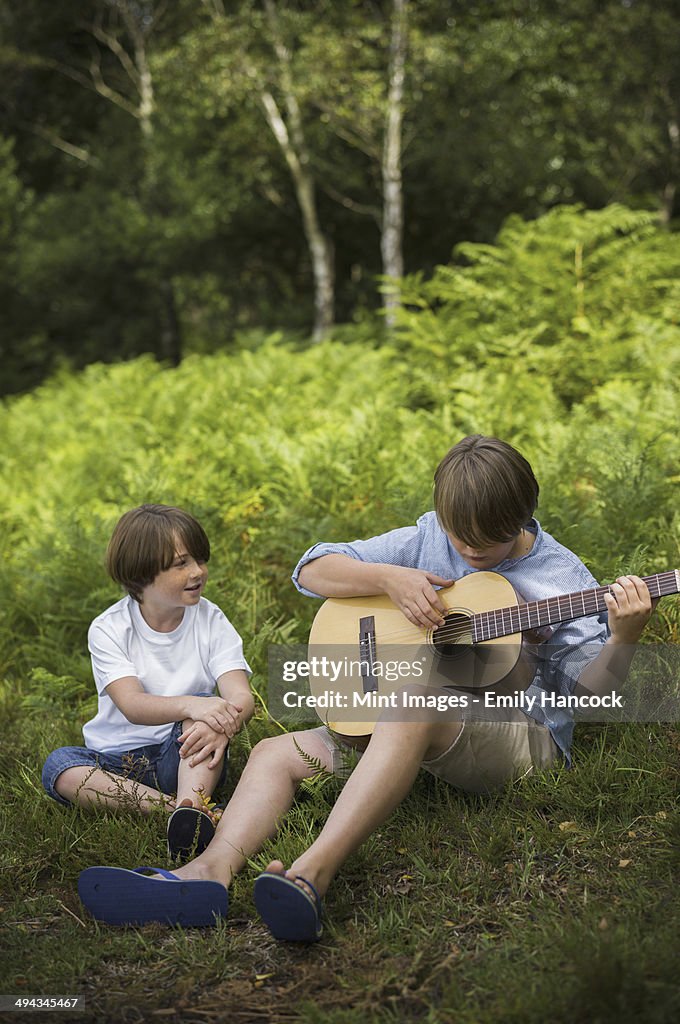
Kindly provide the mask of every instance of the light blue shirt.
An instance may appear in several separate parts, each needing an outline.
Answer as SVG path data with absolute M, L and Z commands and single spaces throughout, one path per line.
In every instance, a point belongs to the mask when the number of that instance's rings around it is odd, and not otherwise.
M 582 618 L 558 625 L 549 641 L 533 649 L 540 660 L 526 696 L 537 696 L 529 715 L 546 726 L 569 764 L 574 725 L 572 714 L 566 709 L 541 706 L 541 692 L 566 696 L 572 693 L 582 671 L 599 652 L 609 634 L 606 613 L 597 616 Z M 306 551 L 295 568 L 292 578 L 297 589 L 306 596 L 320 597 L 299 584 L 299 572 L 310 561 L 328 554 L 342 554 L 361 561 L 417 568 L 454 581 L 477 571 L 467 564 L 453 546 L 433 510 L 419 517 L 415 526 L 400 528 L 367 540 L 357 540 L 350 543 L 318 543 Z M 506 578 L 525 601 L 534 601 L 596 587 L 598 583 L 578 557 L 543 530 L 535 518 L 525 527 L 536 535 L 532 550 L 519 558 L 502 560 L 493 570 Z

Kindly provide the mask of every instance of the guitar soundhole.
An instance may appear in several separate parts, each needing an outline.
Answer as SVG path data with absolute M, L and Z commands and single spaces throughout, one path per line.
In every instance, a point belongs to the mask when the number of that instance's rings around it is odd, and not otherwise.
M 457 658 L 467 653 L 472 643 L 471 621 L 469 615 L 459 612 L 448 612 L 445 617 L 445 623 L 432 632 L 432 642 L 439 656 L 446 658 Z

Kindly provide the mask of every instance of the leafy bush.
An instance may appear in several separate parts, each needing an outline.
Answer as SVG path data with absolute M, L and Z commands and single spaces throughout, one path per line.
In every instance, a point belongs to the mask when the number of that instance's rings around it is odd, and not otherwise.
M 519 445 L 535 465 L 542 485 L 540 515 L 545 526 L 580 554 L 602 579 L 628 571 L 655 571 L 678 564 L 677 466 L 680 462 L 677 385 L 680 336 L 674 302 L 680 257 L 678 238 L 655 228 L 649 216 L 615 207 L 598 213 L 559 208 L 533 224 L 509 221 L 495 246 L 468 246 L 458 252 L 468 263 L 440 269 L 431 282 L 409 280 L 397 341 L 380 349 L 343 340 L 300 351 L 277 336 L 231 355 L 193 356 L 176 369 L 161 368 L 150 358 L 58 376 L 27 396 L 7 400 L 0 409 L 1 521 L 0 671 L 34 688 L 45 678 L 34 669 L 90 684 L 84 637 L 89 620 L 119 595 L 104 573 L 102 556 L 113 525 L 124 510 L 147 500 L 174 503 L 191 509 L 204 522 L 214 547 L 208 595 L 224 607 L 264 665 L 266 653 L 256 639 L 261 631 L 303 641 L 315 606 L 295 593 L 288 579 L 299 554 L 315 540 L 359 537 L 409 523 L 430 504 L 432 468 L 451 444 L 468 432 L 493 432 Z M 676 612 L 665 618 L 664 635 L 675 635 Z M 576 366 L 573 354 L 579 336 L 584 344 Z
M 454 264 L 439 268 L 429 282 L 416 275 L 405 283 L 400 323 L 403 348 L 419 358 L 417 380 L 430 401 L 444 398 L 447 387 L 465 391 L 479 383 L 478 372 L 490 381 L 500 373 L 507 374 L 520 395 L 519 416 L 525 415 L 533 406 L 539 417 L 555 397 L 565 409 L 588 398 L 595 388 L 614 378 L 648 386 L 677 381 L 680 352 L 677 311 L 680 294 L 680 236 L 661 231 L 653 214 L 613 205 L 602 211 L 583 211 L 574 207 L 558 207 L 534 222 L 526 223 L 513 216 L 506 223 L 494 245 L 466 243 L 456 247 Z M 545 391 L 543 403 L 536 393 Z

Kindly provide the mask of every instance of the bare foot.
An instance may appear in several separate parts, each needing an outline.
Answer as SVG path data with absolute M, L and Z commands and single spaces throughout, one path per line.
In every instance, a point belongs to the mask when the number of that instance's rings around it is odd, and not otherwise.
M 214 873 L 209 870 L 206 866 L 201 864 L 197 859 L 186 864 L 176 868 L 172 868 L 172 874 L 181 879 L 194 879 L 211 880 L 223 882 L 221 878 L 216 878 Z

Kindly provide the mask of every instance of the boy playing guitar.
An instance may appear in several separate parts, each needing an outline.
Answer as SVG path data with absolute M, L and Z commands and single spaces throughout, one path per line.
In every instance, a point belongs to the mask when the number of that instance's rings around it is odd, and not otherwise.
M 529 603 L 597 585 L 579 558 L 542 530 L 534 515 L 539 489 L 530 465 L 513 447 L 498 439 L 476 435 L 465 438 L 448 451 L 435 472 L 434 510 L 421 517 L 416 525 L 350 544 L 317 544 L 303 555 L 292 578 L 302 594 L 337 599 L 385 596 L 398 611 L 401 623 L 429 637 L 445 626 L 448 610 L 442 589 L 476 574 L 495 570 Z M 275 859 L 255 882 L 255 905 L 276 938 L 312 942 L 321 935 L 321 900 L 340 867 L 408 794 L 421 767 L 454 786 L 484 792 L 563 758 L 568 762 L 574 722 L 566 711 L 537 700 L 530 714 L 520 708 L 495 717 L 468 718 L 432 715 L 405 722 L 403 714 L 386 713 L 371 725 L 372 736 L 316 839 L 288 868 Z M 174 873 L 198 899 L 200 886 L 231 884 L 232 877 L 275 831 L 292 804 L 298 784 L 321 769 L 339 771 L 342 760 L 342 741 L 325 726 L 265 739 L 255 747 L 209 846 L 200 856 Z M 599 616 L 583 614 L 557 624 L 548 644 L 533 647 L 535 662 L 527 693 L 566 695 L 577 691 L 606 695 L 626 677 L 633 650 L 652 612 L 652 594 L 641 578 L 626 575 L 606 590 Z M 172 920 L 161 892 L 176 888 L 172 882 L 152 880 L 157 920 Z M 677 586 L 654 594 L 677 592 Z

